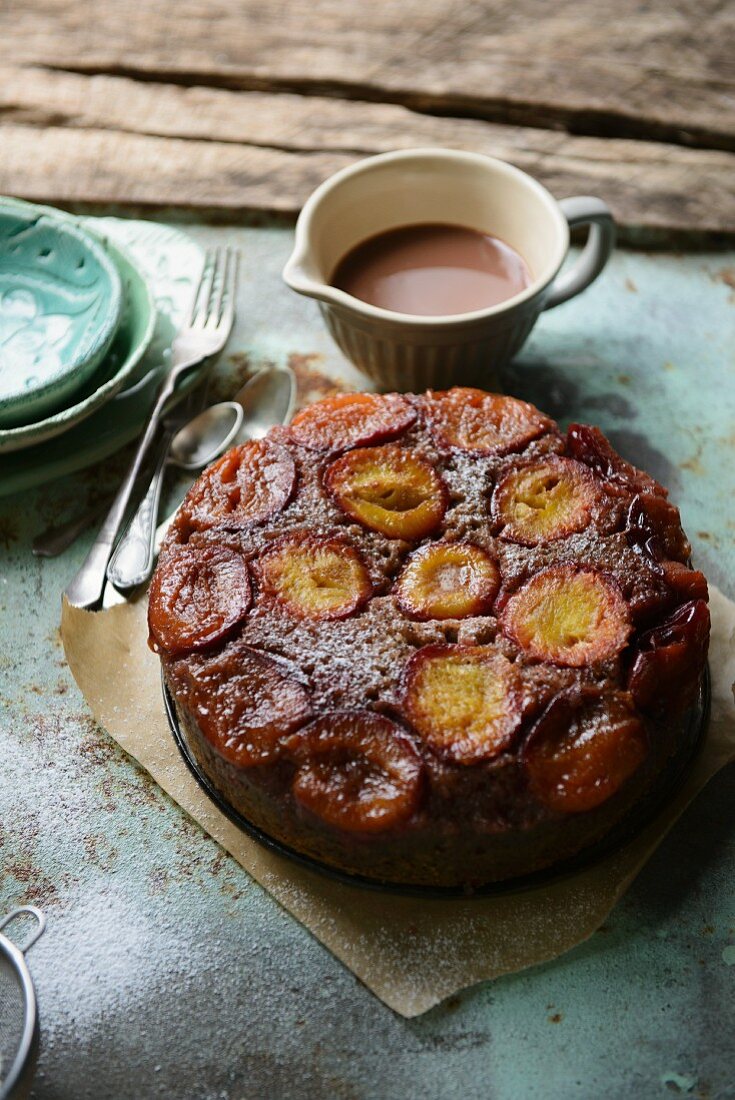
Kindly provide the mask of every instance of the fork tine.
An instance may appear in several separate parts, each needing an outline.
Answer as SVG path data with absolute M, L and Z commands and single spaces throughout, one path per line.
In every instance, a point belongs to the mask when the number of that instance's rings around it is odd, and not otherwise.
M 210 313 L 213 296 L 218 285 L 219 272 L 222 262 L 223 250 L 218 248 L 208 250 L 208 255 L 210 259 L 209 272 L 203 288 L 201 298 L 192 321 L 192 327 L 199 328 L 204 328 Z
M 197 308 L 203 297 L 203 289 L 208 281 L 209 283 L 212 277 L 215 254 L 213 249 L 207 249 L 204 260 L 201 276 L 195 292 L 192 298 L 190 309 L 184 321 L 184 327 L 191 327 L 197 314 Z M 209 291 L 207 291 L 207 300 L 209 296 Z
M 210 252 L 213 258 L 211 269 L 211 278 L 207 280 L 206 295 L 203 295 L 201 303 L 193 322 L 193 327 L 204 328 L 207 324 L 211 315 L 212 301 L 216 295 L 223 265 L 224 249 L 217 247 Z
M 235 305 L 240 255 L 239 250 L 228 246 L 226 260 L 217 308 L 211 317 L 207 327 L 211 329 L 219 328 L 228 330 L 233 326 Z
M 231 265 L 229 275 L 229 284 L 228 297 L 223 314 L 223 323 L 226 319 L 227 324 L 231 327 L 234 321 L 235 312 L 235 308 L 239 278 L 241 254 L 239 249 L 233 249 L 231 259 Z
M 207 319 L 206 327 L 211 329 L 218 326 L 223 300 L 227 284 L 231 249 L 228 245 L 225 251 L 223 269 L 218 284 L 216 293 L 213 293 L 213 299 L 210 300 L 210 307 Z

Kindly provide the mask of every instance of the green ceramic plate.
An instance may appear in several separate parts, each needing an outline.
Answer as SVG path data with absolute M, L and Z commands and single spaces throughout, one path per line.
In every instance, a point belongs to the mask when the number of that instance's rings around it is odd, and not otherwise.
M 91 415 L 115 396 L 123 387 L 135 370 L 151 341 L 155 329 L 156 313 L 152 297 L 146 282 L 129 255 L 108 241 L 101 242 L 108 256 L 114 263 L 122 283 L 123 301 L 121 320 L 107 356 L 82 387 L 73 404 L 43 419 L 13 428 L 0 429 L 0 454 L 39 445 L 65 432 Z
M 107 217 L 79 219 L 80 224 L 104 240 L 112 255 L 118 255 L 128 263 L 132 279 L 137 279 L 152 297 L 155 308 L 151 310 L 155 323 L 150 344 L 143 340 L 121 388 L 73 425 L 64 424 L 57 433 L 11 454 L 0 455 L 0 496 L 22 491 L 85 468 L 107 457 L 138 435 L 152 405 L 156 390 L 170 363 L 170 349 L 173 338 L 190 306 L 192 294 L 200 279 L 203 263 L 203 250 L 182 232 L 171 227 L 131 220 Z M 131 339 L 126 355 L 133 359 L 135 340 Z M 187 383 L 194 385 L 199 372 L 194 371 Z M 140 333 L 142 325 L 138 320 L 134 330 Z
M 122 305 L 122 283 L 115 263 L 96 239 L 67 218 L 49 215 L 44 209 L 0 200 L 0 427 L 24 424 L 62 406 L 92 375 L 108 353 L 120 320 Z

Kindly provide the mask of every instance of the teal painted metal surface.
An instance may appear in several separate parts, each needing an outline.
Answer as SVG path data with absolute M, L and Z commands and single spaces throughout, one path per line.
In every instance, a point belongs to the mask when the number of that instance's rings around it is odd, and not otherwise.
M 165 1097 L 188 1100 L 295 1097 L 573 1100 L 688 1096 L 722 1100 L 735 1094 L 735 767 L 721 773 L 681 820 L 599 933 L 557 962 L 465 992 L 417 1020 L 405 1021 L 388 1011 L 211 841 L 95 726 L 65 666 L 57 631 L 60 591 L 85 554 L 87 539 L 58 561 L 38 561 L 30 556 L 30 541 L 47 523 L 72 514 L 116 484 L 125 463 L 123 455 L 102 467 L 0 503 L 0 908 L 35 900 L 49 913 L 49 928 L 29 956 L 40 1000 L 43 1044 L 34 1094 L 42 1100 Z M 696 561 L 731 597 L 735 597 L 734 507 L 735 423 L 735 258 L 719 254 L 682 257 L 620 253 L 599 283 L 582 297 L 544 317 L 526 350 L 507 375 L 508 388 L 562 418 L 599 422 L 627 455 L 669 484 L 695 546 Z M 241 311 L 229 361 L 220 366 L 212 390 L 230 393 L 247 368 L 265 360 L 292 361 L 309 393 L 319 393 L 333 374 L 358 382 L 323 332 L 316 308 L 283 289 L 278 274 L 292 240 L 287 230 L 191 229 L 202 240 L 237 237 L 245 250 Z

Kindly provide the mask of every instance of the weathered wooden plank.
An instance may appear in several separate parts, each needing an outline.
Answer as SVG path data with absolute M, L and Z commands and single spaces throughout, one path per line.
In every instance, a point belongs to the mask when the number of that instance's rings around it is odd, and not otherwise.
M 23 126 L 7 126 L 0 129 L 0 191 L 51 203 L 128 204 L 155 207 L 187 207 L 231 211 L 255 209 L 291 213 L 296 206 L 296 193 L 305 175 L 302 155 L 227 143 L 166 139 L 100 130 L 71 130 L 55 127 L 42 130 Z M 328 154 L 308 158 L 307 170 L 317 180 L 351 159 Z
M 677 235 L 695 232 L 735 234 L 734 155 L 725 152 L 690 149 L 658 143 L 577 137 L 554 131 L 496 125 L 475 120 L 419 115 L 400 106 L 285 94 L 247 93 L 143 83 L 123 78 L 93 77 L 5 66 L 0 71 L 0 189 L 44 201 L 74 203 L 128 203 L 161 207 L 218 208 L 225 211 L 262 210 L 295 214 L 312 188 L 333 171 L 361 156 L 396 148 L 435 145 L 470 149 L 508 159 L 537 176 L 558 196 L 589 192 L 601 195 L 611 204 L 621 225 Z
M 59 0 L 24 0 L 24 4 L 0 5 L 0 34 L 5 58 L 82 71 L 135 74 L 146 78 L 237 87 L 321 92 L 403 102 L 422 109 L 450 111 L 513 123 L 563 127 L 582 133 L 652 138 L 722 148 L 735 148 L 733 97 L 735 93 L 735 6 L 716 0 L 586 0 L 514 0 L 406 0 L 368 4 L 335 0 L 140 0 L 133 5 L 114 0 L 87 0 L 81 5 Z

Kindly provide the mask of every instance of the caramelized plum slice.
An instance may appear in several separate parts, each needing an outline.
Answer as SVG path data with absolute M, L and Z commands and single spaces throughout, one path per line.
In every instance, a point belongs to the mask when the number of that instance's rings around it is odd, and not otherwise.
M 651 560 L 658 562 L 668 559 L 684 563 L 688 561 L 691 553 L 691 547 L 681 527 L 679 510 L 664 497 L 650 492 L 637 494 L 630 503 L 626 520 L 626 537 L 629 545 L 647 555 Z
M 179 523 L 199 531 L 216 526 L 231 529 L 238 529 L 264 522 L 282 509 L 292 497 L 296 482 L 296 469 L 294 461 L 287 448 L 264 439 L 245 443 L 232 449 L 205 471 L 191 489 L 182 506 Z
M 493 494 L 492 503 L 493 516 L 502 526 L 501 537 L 529 546 L 567 536 L 588 526 L 593 508 L 599 496 L 594 480 L 587 467 L 570 459 L 553 456 L 510 470 L 498 483 Z
M 710 630 L 710 614 L 705 600 L 694 600 L 682 605 L 662 624 L 643 633 L 636 644 L 627 683 L 637 705 L 644 711 L 670 713 L 684 710 L 696 701 L 699 682 L 706 661 Z
M 321 620 L 343 619 L 351 614 L 369 598 L 371 585 L 368 573 L 360 554 L 347 540 L 340 537 L 323 537 L 298 533 L 285 536 L 263 555 L 258 564 L 258 572 L 263 591 L 273 596 L 293 614 L 302 618 Z
M 638 768 L 646 757 L 648 746 L 644 727 L 636 713 L 629 694 L 617 691 L 603 692 L 596 688 L 567 689 L 555 697 L 533 726 L 522 753 L 532 791 L 541 803 L 560 813 L 577 813 L 592 810 L 610 798 Z
M 360 394 L 342 394 L 326 398 L 304 409 L 295 416 L 290 426 L 291 437 L 298 443 L 316 450 L 335 451 L 394 439 L 407 429 L 416 420 L 416 413 L 406 398 L 398 394 Z
M 617 453 L 603 433 L 596 427 L 574 423 L 568 427 L 566 450 L 571 457 L 587 466 L 604 480 L 623 489 L 634 492 L 643 492 L 666 497 L 668 492 L 650 476 L 626 461 Z
M 348 832 L 373 833 L 389 830 L 404 823 L 417 807 L 421 793 L 423 764 L 411 741 L 397 725 L 381 715 L 365 710 L 333 712 L 315 720 L 290 741 L 289 750 L 299 765 L 292 786 L 295 800 L 331 826 Z
M 426 420 L 435 443 L 442 449 L 468 451 L 474 454 L 489 455 L 500 455 L 518 451 L 553 427 L 553 422 L 532 405 L 512 397 L 488 393 L 478 389 L 455 387 L 448 391 L 428 393 L 425 398 Z
M 707 580 L 702 573 L 674 560 L 650 563 L 651 573 L 648 583 L 637 583 L 627 597 L 633 620 L 638 628 L 650 627 L 660 622 L 662 617 L 683 603 L 700 599 L 707 602 L 709 597 Z
M 565 564 L 551 567 L 537 574 L 509 599 L 501 615 L 502 630 L 530 655 L 538 659 L 573 667 L 595 664 L 614 656 L 623 648 L 631 631 L 629 610 L 617 584 L 596 570 Z
M 665 561 L 662 565 L 664 580 L 673 594 L 677 602 L 701 599 L 707 602 L 709 596 L 707 580 L 702 573 L 676 561 Z
M 241 554 L 230 548 L 215 545 L 197 546 L 185 545 L 176 550 L 157 568 L 150 586 L 148 611 L 149 643 L 155 652 L 163 650 L 173 655 L 207 647 L 226 638 L 245 617 L 253 600 L 248 567 Z
M 405 679 L 404 710 L 419 735 L 440 755 L 461 764 L 470 764 L 495 757 L 511 743 L 520 724 L 522 715 L 522 696 L 520 678 L 515 666 L 492 646 L 430 645 L 419 650 L 408 662 Z
M 325 474 L 325 485 L 341 509 L 362 524 L 391 538 L 399 538 L 410 541 L 420 539 L 434 531 L 442 520 L 446 505 L 446 489 L 439 475 L 429 462 L 395 445 L 361 449 L 349 452 L 332 463 Z
M 272 762 L 281 756 L 284 738 L 292 734 L 311 717 L 311 705 L 307 691 L 296 679 L 286 662 L 263 654 L 239 643 L 232 643 L 215 656 L 194 655 L 175 663 L 169 673 L 178 698 L 194 715 L 207 740 L 230 763 L 245 768 Z
M 500 580 L 498 568 L 486 552 L 479 547 L 467 542 L 436 542 L 423 547 L 413 554 L 398 579 L 396 593 L 399 605 L 409 617 L 420 620 L 437 619 L 454 619 L 487 614 L 498 590 Z

